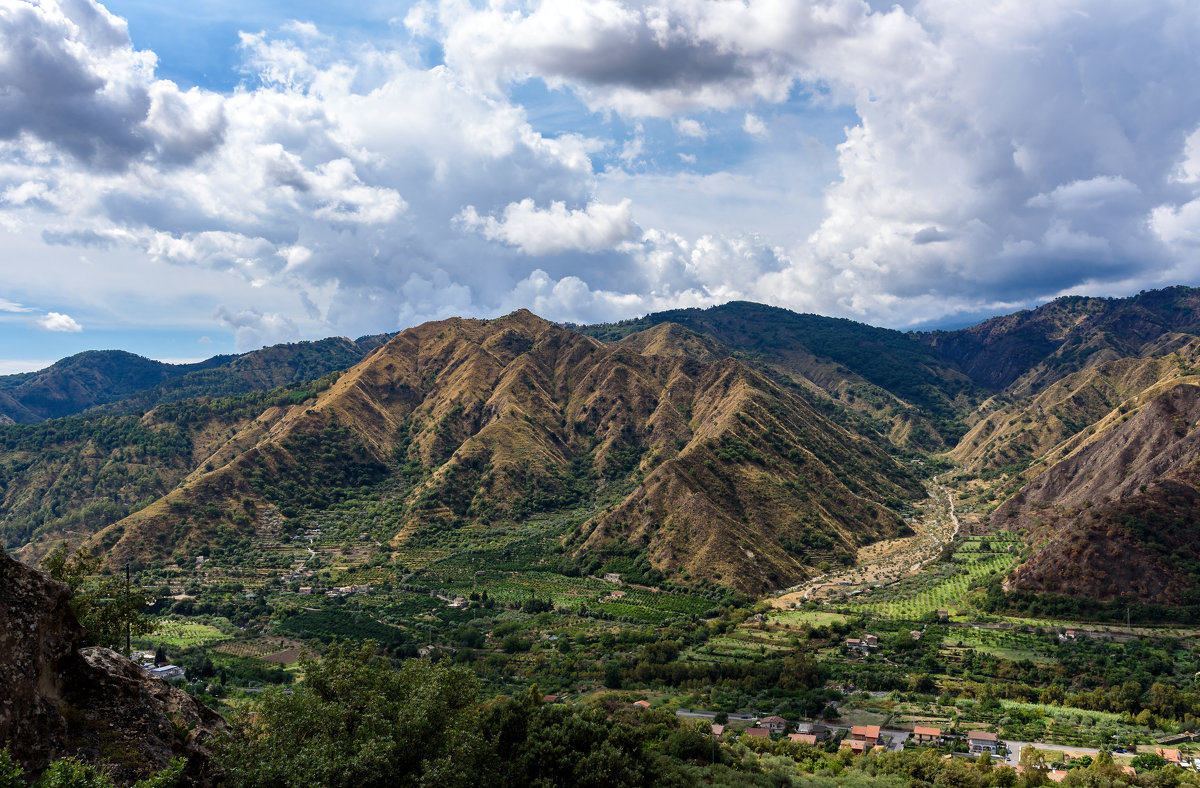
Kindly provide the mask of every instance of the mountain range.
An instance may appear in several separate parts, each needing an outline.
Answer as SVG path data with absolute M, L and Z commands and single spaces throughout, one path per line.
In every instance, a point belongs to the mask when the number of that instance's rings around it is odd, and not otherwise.
M 1200 577 L 1200 554 L 1192 550 L 1200 475 L 1194 434 L 1200 418 L 1200 290 L 1177 286 L 1121 299 L 1071 297 L 956 331 L 902 332 L 745 302 L 665 312 L 610 325 L 560 326 L 523 310 L 495 320 L 448 319 L 388 335 L 284 345 L 184 366 L 166 365 L 117 351 L 81 353 L 36 373 L 0 378 L 0 417 L 17 424 L 0 428 L 0 534 L 6 547 L 32 561 L 60 538 L 104 548 L 112 560 L 181 560 L 205 544 L 234 540 L 365 496 L 385 503 L 390 544 L 451 542 L 462 531 L 518 526 L 539 513 L 575 512 L 560 548 L 578 560 L 636 556 L 676 582 L 727 584 L 750 594 L 788 586 L 820 572 L 826 563 L 850 562 L 859 546 L 909 532 L 906 519 L 925 492 L 922 478 L 951 464 L 984 516 L 977 528 L 1020 532 L 1027 548 L 1003 585 L 1007 592 L 1192 605 Z

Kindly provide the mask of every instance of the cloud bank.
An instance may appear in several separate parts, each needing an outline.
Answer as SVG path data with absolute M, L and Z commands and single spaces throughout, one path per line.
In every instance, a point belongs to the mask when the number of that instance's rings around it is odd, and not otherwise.
M 304 23 L 241 34 L 245 83 L 230 93 L 185 89 L 155 76 L 156 56 L 133 46 L 126 24 L 93 0 L 0 4 L 0 243 L 68 258 L 67 251 L 102 258 L 107 269 L 51 292 L 32 274 L 15 274 L 0 304 L 39 304 L 100 313 L 97 282 L 128 290 L 175 277 L 195 288 L 167 302 L 236 335 L 240 347 L 307 336 L 382 331 L 453 314 L 489 315 L 525 305 L 555 319 L 590 321 L 742 298 L 899 326 L 1008 309 L 1067 292 L 1123 294 L 1143 287 L 1200 280 L 1200 94 L 1194 90 L 1200 10 L 1167 0 L 1015 0 L 978 4 L 928 0 L 888 7 L 859 0 L 579 0 L 575 2 L 424 2 L 401 14 L 408 28 L 348 47 Z M 578 102 L 589 123 L 549 123 L 527 97 L 534 83 L 559 107 Z M 854 117 L 830 141 L 815 119 L 847 106 Z M 414 54 L 430 43 L 443 54 L 437 63 Z

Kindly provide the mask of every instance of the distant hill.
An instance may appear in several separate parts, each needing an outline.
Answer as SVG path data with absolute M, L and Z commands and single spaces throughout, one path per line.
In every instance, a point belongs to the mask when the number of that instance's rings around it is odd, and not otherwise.
M 88 351 L 71 356 L 37 372 L 0 377 L 0 420 L 9 423 L 32 423 L 74 414 L 91 407 L 116 401 L 161 384 L 171 378 L 227 363 L 231 357 L 216 357 L 196 364 L 174 365 L 152 360 L 122 350 Z
M 936 331 L 915 335 L 942 362 L 951 363 L 983 387 L 1031 395 L 1071 373 L 1109 361 L 1161 353 L 1186 337 L 1200 336 L 1200 289 L 1181 286 L 1145 292 L 1128 298 L 1061 297 L 1038 308 L 991 319 L 980 324 L 955 331 Z
M 30 424 L 77 414 L 94 407 L 107 406 L 110 412 L 145 411 L 161 403 L 201 396 L 224 396 L 266 390 L 314 379 L 355 364 L 367 353 L 386 342 L 391 335 L 375 335 L 354 341 L 338 338 L 272 346 L 238 356 L 217 356 L 192 364 L 168 364 L 118 350 L 88 351 L 63 359 L 42 371 L 0 377 L 0 423 Z
M 609 342 L 655 325 L 674 323 L 715 340 L 746 361 L 760 363 L 783 372 L 840 401 L 845 406 L 877 418 L 898 444 L 934 449 L 955 443 L 966 429 L 961 417 L 986 394 L 963 374 L 939 358 L 914 335 L 837 318 L 791 312 L 785 309 L 747 302 L 733 302 L 712 308 L 671 310 L 617 323 L 578 327 L 581 332 Z

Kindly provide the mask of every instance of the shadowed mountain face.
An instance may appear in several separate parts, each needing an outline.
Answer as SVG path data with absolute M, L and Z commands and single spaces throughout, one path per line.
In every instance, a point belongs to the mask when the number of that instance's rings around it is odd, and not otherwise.
M 1108 425 L 1109 429 L 1047 469 L 997 509 L 991 520 L 995 527 L 1027 530 L 1038 549 L 1005 583 L 1008 590 L 1048 591 L 1100 600 L 1129 596 L 1147 601 L 1173 603 L 1194 599 L 1200 573 L 1200 389 L 1194 378 L 1171 387 Z
M 351 369 L 309 404 L 271 409 L 245 424 L 176 490 L 101 534 L 116 556 L 151 555 L 206 538 L 214 527 L 227 527 L 247 497 L 288 515 L 302 507 L 328 503 L 341 491 L 398 479 L 404 488 L 394 542 L 430 538 L 455 529 L 521 521 L 533 513 L 581 506 L 607 485 L 628 484 L 630 493 L 588 521 L 569 543 L 578 554 L 642 546 L 656 567 L 754 590 L 788 584 L 807 575 L 803 544 L 819 543 L 851 555 L 856 545 L 895 532 L 902 523 L 892 510 L 920 494 L 920 487 L 899 464 L 873 444 L 829 422 L 801 398 L 695 337 L 678 342 L 679 327 L 663 326 L 608 346 L 522 311 L 495 321 L 453 319 L 406 330 Z

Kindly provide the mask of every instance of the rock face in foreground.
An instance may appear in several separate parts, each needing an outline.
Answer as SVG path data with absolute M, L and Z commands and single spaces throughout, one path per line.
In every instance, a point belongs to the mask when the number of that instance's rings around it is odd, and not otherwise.
M 206 743 L 223 722 L 218 715 L 182 691 L 147 675 L 142 669 L 115 652 L 99 648 L 79 649 L 84 633 L 68 604 L 68 587 L 0 552 L 0 741 L 30 773 L 40 772 L 53 759 L 75 754 L 88 761 L 109 763 L 118 782 L 130 782 L 166 767 L 172 758 L 182 756 L 189 760 L 188 774 L 194 782 L 203 783 L 207 756 Z

